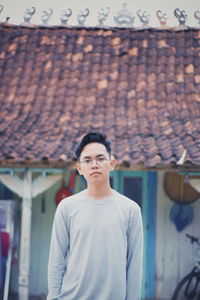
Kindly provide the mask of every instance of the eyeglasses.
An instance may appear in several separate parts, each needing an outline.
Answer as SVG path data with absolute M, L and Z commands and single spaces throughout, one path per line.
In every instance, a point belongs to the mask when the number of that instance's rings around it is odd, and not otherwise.
M 83 164 L 85 164 L 83 165 L 90 167 L 88 166 L 92 166 L 93 162 L 97 162 L 95 163 L 100 166 L 102 165 L 107 161 L 109 160 L 104 157 L 99 157 L 95 159 L 85 159 L 82 161 L 79 162 Z

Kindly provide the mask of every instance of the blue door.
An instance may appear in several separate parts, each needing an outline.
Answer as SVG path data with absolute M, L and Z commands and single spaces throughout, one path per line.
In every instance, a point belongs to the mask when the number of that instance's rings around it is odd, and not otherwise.
M 144 271 L 143 282 L 142 299 L 153 299 L 155 295 L 155 263 L 156 265 L 155 256 L 155 247 L 156 239 L 155 241 L 156 233 L 155 235 L 156 227 L 156 200 L 157 180 L 157 176 L 156 172 L 138 171 L 126 171 L 121 170 L 117 171 L 113 171 L 110 176 L 111 186 L 118 191 L 133 200 L 137 202 L 141 208 L 142 212 L 144 228 Z

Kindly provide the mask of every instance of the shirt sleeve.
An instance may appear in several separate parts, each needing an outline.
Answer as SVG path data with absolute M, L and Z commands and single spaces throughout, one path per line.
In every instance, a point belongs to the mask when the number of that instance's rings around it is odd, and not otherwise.
M 69 231 L 67 228 L 67 211 L 65 206 L 61 202 L 57 208 L 53 224 L 50 248 L 48 267 L 48 293 L 47 300 L 58 300 L 61 290 L 62 282 L 63 278 L 66 268 L 67 255 L 69 246 Z
M 127 274 L 126 283 L 127 287 L 126 292 L 126 300 L 140 300 L 141 298 L 142 277 L 143 263 L 143 228 L 141 212 L 140 207 L 136 205 L 136 209 L 132 213 L 130 217 L 128 230 L 127 235 L 127 255 L 126 276 Z

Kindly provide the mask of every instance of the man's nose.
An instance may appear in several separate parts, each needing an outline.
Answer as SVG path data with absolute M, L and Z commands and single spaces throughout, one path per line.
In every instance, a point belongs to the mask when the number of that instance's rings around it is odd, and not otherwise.
M 98 165 L 97 161 L 96 160 L 92 160 L 92 167 L 97 167 Z

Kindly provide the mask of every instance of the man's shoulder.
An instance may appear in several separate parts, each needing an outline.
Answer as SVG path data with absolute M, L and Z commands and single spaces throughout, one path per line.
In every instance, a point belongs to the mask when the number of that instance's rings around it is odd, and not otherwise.
M 119 205 L 125 208 L 131 209 L 132 210 L 136 210 L 140 209 L 139 205 L 133 200 L 126 196 L 116 191 L 114 191 L 116 197 L 115 198 Z
M 75 203 L 83 197 L 83 191 L 81 191 L 77 193 L 67 197 L 61 200 L 60 204 L 59 202 L 59 207 L 68 206 L 74 203 Z

